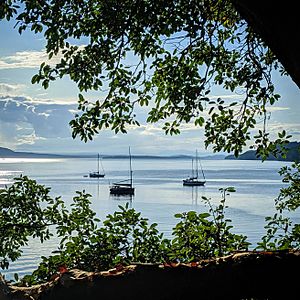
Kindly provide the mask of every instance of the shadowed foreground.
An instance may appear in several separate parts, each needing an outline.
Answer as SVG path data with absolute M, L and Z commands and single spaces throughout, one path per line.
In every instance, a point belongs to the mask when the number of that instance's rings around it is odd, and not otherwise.
M 70 299 L 75 300 L 112 299 L 128 299 L 132 300 L 157 299 L 171 300 L 180 299 L 289 299 L 296 299 L 299 277 L 295 274 L 300 268 L 300 251 L 284 252 L 243 252 L 212 260 L 204 260 L 197 263 L 164 265 L 154 264 L 137 264 L 118 268 L 103 272 L 96 273 L 73 270 L 64 273 L 58 276 L 51 282 L 34 286 L 30 288 L 14 287 L 6 283 L 0 277 L 0 300 L 22 300 L 26 299 L 37 300 L 63 300 Z

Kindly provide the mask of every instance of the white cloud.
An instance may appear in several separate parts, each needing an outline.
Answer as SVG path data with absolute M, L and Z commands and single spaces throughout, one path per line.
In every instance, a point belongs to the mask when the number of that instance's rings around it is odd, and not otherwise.
M 29 103 L 35 105 L 75 105 L 77 106 L 78 104 L 77 99 L 72 98 L 68 99 L 63 98 L 53 99 L 47 99 L 35 98 L 25 97 L 27 98 L 26 103 Z
M 2 57 L 0 60 L 0 70 L 3 69 L 29 68 L 35 68 L 39 67 L 44 61 L 47 64 L 54 65 L 60 62 L 60 61 L 63 56 L 64 55 L 60 52 L 56 55 L 51 58 L 51 60 L 48 59 L 48 55 L 45 49 L 43 49 L 39 51 L 34 50 L 26 51 L 18 51 L 11 55 Z M 78 51 L 82 50 L 85 46 L 86 45 L 82 45 L 78 46 Z
M 17 141 L 16 143 L 17 147 L 19 145 L 34 145 L 36 142 L 41 140 L 44 141 L 47 139 L 45 138 L 36 136 L 35 132 L 32 132 L 31 134 L 19 136 Z
M 0 69 L 6 69 L 27 68 L 37 68 L 44 62 L 49 63 L 48 56 L 45 50 L 41 50 L 43 51 L 23 51 L 17 52 L 12 55 L 3 57 L 0 60 Z M 51 64 L 55 64 L 59 62 L 61 57 L 60 55 L 56 56 L 51 59 Z
M 0 96 L 3 95 L 15 95 L 20 94 L 20 92 L 24 89 L 25 85 L 21 84 L 14 84 L 0 83 Z
M 0 130 L 2 138 L 12 144 L 18 145 L 25 144 L 29 144 L 33 145 L 37 140 L 41 140 L 45 141 L 46 139 L 58 137 L 70 137 L 71 135 L 69 126 L 69 122 L 72 118 L 73 115 L 68 110 L 76 108 L 71 105 L 53 104 L 40 104 L 32 103 L 31 99 L 26 97 L 0 97 Z
M 146 136 L 161 136 L 165 137 L 166 136 L 165 132 L 162 128 L 164 126 L 162 122 L 161 123 L 151 124 L 145 124 L 135 128 L 139 131 L 139 135 Z M 196 126 L 192 123 L 184 123 L 180 125 L 180 128 L 181 134 L 187 133 L 198 132 L 203 131 L 203 128 Z M 134 128 L 130 128 L 130 130 L 134 130 Z
M 94 137 L 94 141 L 86 143 L 82 142 L 78 137 L 75 141 L 71 137 L 71 130 L 68 124 L 76 111 L 77 103 L 71 103 L 67 101 L 58 102 L 51 99 L 44 100 L 27 97 L 6 97 L 2 96 L 0 99 L 0 145 L 16 147 L 20 150 L 24 151 L 43 152 L 47 153 L 96 152 L 100 151 L 104 154 L 126 154 L 130 145 L 134 154 L 154 154 L 161 155 L 184 154 L 194 154 L 196 148 L 201 156 L 211 151 L 205 151 L 203 128 L 196 126 L 192 123 L 184 124 L 181 125 L 181 134 L 177 136 L 166 135 L 162 128 L 164 122 L 153 124 L 143 124 L 139 127 L 135 126 L 130 126 L 127 134 L 121 134 L 115 135 L 114 132 L 108 129 L 101 131 L 100 134 Z M 300 126 L 297 124 L 286 124 L 269 120 L 269 130 L 273 133 L 286 129 L 290 130 L 297 135 L 300 131 Z M 284 107 L 278 107 L 275 111 L 288 110 Z
M 290 110 L 290 108 L 288 107 L 272 106 L 269 106 L 267 109 L 268 112 L 272 112 L 283 111 Z
M 232 93 L 234 94 L 230 94 L 216 95 L 212 95 L 208 97 L 211 99 L 215 99 L 215 100 L 219 98 L 223 99 L 236 100 L 241 100 L 241 99 L 243 96 L 243 94 L 236 94 Z
M 281 131 L 285 130 L 288 134 L 292 132 L 300 132 L 300 123 L 285 123 L 277 122 L 273 122 L 269 124 L 268 127 L 269 130 L 274 133 L 277 133 Z

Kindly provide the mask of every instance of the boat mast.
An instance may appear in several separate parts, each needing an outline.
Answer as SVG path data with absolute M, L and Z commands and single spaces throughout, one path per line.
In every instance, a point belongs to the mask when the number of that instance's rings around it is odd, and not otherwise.
M 130 146 L 129 149 L 129 153 L 130 167 L 130 182 L 131 188 L 133 184 L 132 175 L 132 168 L 131 155 Z
M 192 178 L 194 178 L 194 160 L 192 157 Z
M 202 166 L 201 162 L 200 160 L 200 165 L 202 173 L 204 180 L 206 180 Z
M 196 177 L 198 180 L 198 174 L 199 176 L 198 171 L 198 153 L 196 149 Z
M 105 175 L 105 171 L 102 163 L 102 159 L 100 156 L 100 162 L 103 175 L 104 173 Z
M 97 167 L 97 172 L 99 175 L 99 152 L 98 154 Z

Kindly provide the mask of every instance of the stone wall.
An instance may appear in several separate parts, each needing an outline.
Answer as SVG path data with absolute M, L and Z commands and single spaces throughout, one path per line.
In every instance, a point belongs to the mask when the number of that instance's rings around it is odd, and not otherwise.
M 212 260 L 204 260 L 196 263 L 186 264 L 137 264 L 97 273 L 72 270 L 58 276 L 53 281 L 28 288 L 15 287 L 6 283 L 2 280 L 0 284 L 0 300 L 80 300 L 99 300 L 104 299 L 115 300 L 151 300 L 208 299 L 265 299 L 295 299 L 299 282 L 298 274 L 300 267 L 300 251 L 292 251 L 288 252 L 253 252 L 239 253 Z

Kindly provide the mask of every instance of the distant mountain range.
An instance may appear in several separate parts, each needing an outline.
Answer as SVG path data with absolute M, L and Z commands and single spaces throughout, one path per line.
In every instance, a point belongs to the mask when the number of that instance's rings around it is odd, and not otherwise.
M 266 160 L 288 161 L 300 161 L 300 154 L 299 150 L 300 144 L 299 142 L 291 142 L 285 147 L 289 149 L 286 155 L 286 158 L 281 157 L 283 156 L 275 157 L 273 155 L 269 155 L 271 156 Z M 250 150 L 243 153 L 237 158 L 233 155 L 229 155 L 224 158 L 226 159 L 230 159 L 249 160 L 260 160 L 261 158 L 256 157 L 256 151 L 254 150 Z
M 0 147 L 0 158 L 95 158 L 98 154 L 56 154 L 44 153 L 24 152 L 20 152 L 14 151 L 8 148 Z M 261 159 L 256 157 L 256 150 L 249 150 L 242 154 L 237 158 L 233 155 L 226 156 L 221 154 L 222 155 L 209 155 L 200 157 L 201 160 L 219 160 L 228 159 L 251 160 L 259 160 Z M 287 147 L 289 150 L 286 158 L 270 156 L 267 160 L 292 161 L 300 161 L 300 154 L 299 150 L 300 144 L 299 142 L 291 142 Z M 168 156 L 158 155 L 132 155 L 132 159 L 192 159 L 194 156 L 186 155 L 172 155 Z M 104 159 L 127 159 L 129 155 L 100 155 Z
M 39 153 L 25 152 L 17 152 L 7 148 L 1 147 L 0 148 L 0 157 L 3 158 L 51 158 L 64 157 L 64 155 L 48 154 Z
M 24 152 L 20 152 L 14 151 L 8 148 L 0 147 L 0 158 L 95 158 L 97 154 L 50 154 L 42 153 Z M 191 159 L 193 156 L 185 155 L 173 155 L 169 156 L 151 155 L 132 155 L 132 158 L 137 159 Z M 210 155 L 208 156 L 204 156 L 199 158 L 206 160 L 220 160 L 225 158 L 225 155 Z M 128 155 L 101 155 L 102 158 L 111 159 L 128 159 Z

